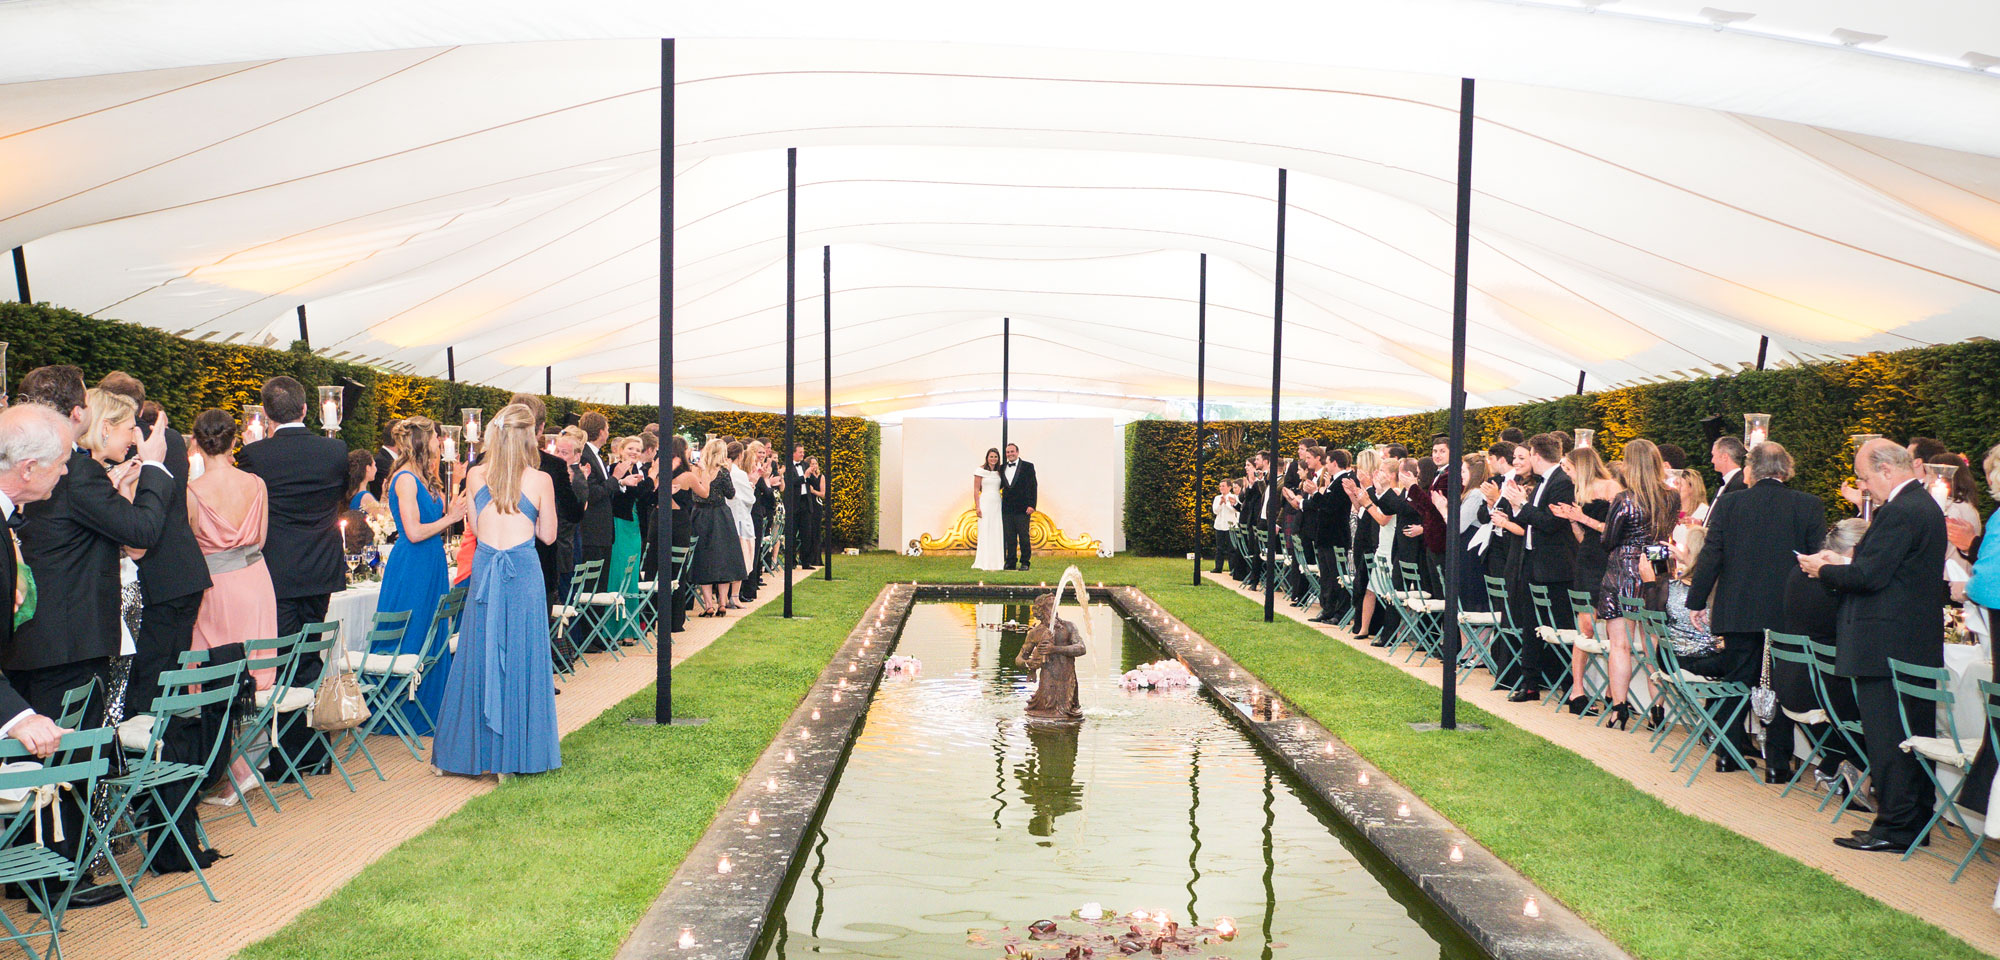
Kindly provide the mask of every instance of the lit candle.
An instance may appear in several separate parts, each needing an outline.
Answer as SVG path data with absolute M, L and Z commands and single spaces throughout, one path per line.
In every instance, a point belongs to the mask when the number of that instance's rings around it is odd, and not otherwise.
M 1456 843 L 1450 846 L 1449 860 L 1454 863 L 1462 862 L 1464 857 L 1461 845 Z
M 774 792 L 779 788 L 774 778 L 768 776 L 765 785 L 767 792 Z
M 837 691 L 832 694 L 832 702 L 839 703 L 842 701 L 842 694 Z
M 1524 916 L 1531 918 L 1538 918 L 1542 915 L 1535 897 L 1531 896 L 1527 898 L 1524 907 Z
M 677 944 L 679 948 L 684 950 L 694 947 L 696 942 L 694 938 L 690 927 L 684 926 L 680 928 Z
M 818 708 L 814 708 L 811 712 L 810 717 L 812 720 L 816 721 L 821 719 L 821 712 Z
M 717 861 L 717 874 L 727 874 L 733 872 L 733 866 L 728 856 L 724 855 Z
M 1358 775 L 1358 784 L 1364 786 L 1368 785 L 1370 781 L 1369 775 L 1365 770 Z
M 323 428 L 330 431 L 336 431 L 340 421 L 338 404 L 332 400 L 327 400 L 322 403 L 321 416 Z
M 1083 905 L 1078 914 L 1081 919 L 1090 920 L 1099 920 L 1104 916 L 1104 912 L 1100 904 L 1093 902 Z
M 761 819 L 759 811 L 754 807 L 749 813 L 747 820 L 748 824 L 754 826 L 761 823 Z
M 457 441 L 450 437 L 446 437 L 443 441 L 443 451 L 442 457 L 445 463 L 454 463 L 458 460 Z
M 786 749 L 784 756 L 784 762 L 789 763 L 793 763 L 796 759 L 794 751 L 791 749 Z
M 1397 816 L 1400 818 L 1406 818 L 1410 816 L 1411 810 L 1407 802 L 1399 803 L 1397 810 Z
M 1233 940 L 1237 933 L 1237 927 L 1233 919 L 1229 917 L 1220 917 L 1216 923 L 1216 932 L 1224 941 Z

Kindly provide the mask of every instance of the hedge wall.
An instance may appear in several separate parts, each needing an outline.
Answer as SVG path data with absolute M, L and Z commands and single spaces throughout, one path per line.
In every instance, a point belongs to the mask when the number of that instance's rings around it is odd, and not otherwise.
M 300 343 L 284 351 L 179 338 L 151 328 L 96 318 L 49 305 L 0 302 L 0 341 L 7 341 L 8 390 L 32 368 L 52 364 L 75 364 L 92 380 L 118 368 L 140 379 L 176 425 L 186 429 L 202 409 L 219 408 L 234 412 L 256 401 L 259 388 L 268 377 L 288 374 L 310 388 L 350 378 L 365 387 L 341 428 L 340 437 L 354 447 L 373 448 L 384 421 L 419 414 L 447 423 L 459 422 L 461 408 L 478 406 L 489 416 L 506 403 L 512 391 L 485 386 L 382 372 L 367 366 L 336 362 L 314 355 Z M 875 543 L 878 517 L 879 425 L 863 418 L 835 417 L 833 532 L 836 546 L 866 546 Z M 783 438 L 782 414 L 677 409 L 677 430 L 699 438 L 708 432 Z M 551 423 L 561 423 L 566 415 L 594 410 L 608 416 L 614 436 L 635 434 L 657 419 L 657 407 L 595 404 L 561 397 L 544 397 Z M 800 437 L 816 455 L 824 448 L 822 419 L 802 416 L 798 421 Z
M 1595 428 L 1598 448 L 1614 459 L 1628 440 L 1639 437 L 1681 445 L 1713 484 L 1700 420 L 1722 414 L 1731 431 L 1741 433 L 1743 412 L 1771 412 L 1774 437 L 1794 455 L 1799 473 L 1792 485 L 1825 498 L 1831 518 L 1852 514 L 1836 491 L 1852 473 L 1850 434 L 1876 433 L 1895 438 L 1931 436 L 1969 457 L 1977 471 L 1982 453 L 2000 439 L 2000 342 L 1981 341 L 1865 355 L 1849 361 L 1642 386 L 1523 404 L 1466 411 L 1467 449 L 1489 445 L 1505 426 L 1518 426 L 1530 435 L 1556 429 Z M 1190 550 L 1194 501 L 1187 490 L 1193 423 L 1181 421 L 1136 421 L 1127 427 L 1126 543 L 1132 552 L 1178 556 Z M 1292 450 L 1302 438 L 1322 438 L 1353 450 L 1374 442 L 1399 442 L 1424 451 L 1431 436 L 1444 431 L 1448 413 L 1436 412 L 1370 419 L 1282 421 L 1281 450 Z M 1242 461 L 1267 445 L 1269 421 L 1211 423 L 1201 499 L 1204 529 L 1215 483 L 1241 472 Z M 1982 515 L 1993 508 L 1982 482 L 1979 505 Z

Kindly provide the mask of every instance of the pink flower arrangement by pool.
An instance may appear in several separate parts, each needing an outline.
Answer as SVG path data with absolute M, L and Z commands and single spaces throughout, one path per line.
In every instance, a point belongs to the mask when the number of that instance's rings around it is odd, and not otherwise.
M 1126 690 L 1192 688 L 1199 686 L 1199 680 L 1191 674 L 1185 664 L 1177 660 L 1163 660 L 1152 663 L 1143 664 L 1121 676 L 1121 686 Z
M 884 671 L 886 676 L 914 677 L 921 674 L 922 664 L 919 659 L 905 655 L 893 655 L 884 662 Z

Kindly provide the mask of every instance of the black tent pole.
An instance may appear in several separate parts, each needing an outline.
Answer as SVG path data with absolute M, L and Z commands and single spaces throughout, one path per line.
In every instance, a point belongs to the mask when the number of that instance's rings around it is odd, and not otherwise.
M 1447 531 L 1457 530 L 1455 520 L 1463 494 L 1460 467 L 1464 454 L 1465 373 L 1467 337 L 1467 311 L 1472 158 L 1475 80 L 1465 77 L 1462 82 L 1458 138 L 1455 261 L 1453 280 L 1452 363 L 1448 441 L 1450 453 L 1446 480 Z M 1459 608 L 1461 551 L 1457 549 L 1454 537 L 1448 537 L 1443 576 L 1443 608 L 1444 664 L 1440 726 L 1446 730 L 1456 729 L 1457 665 L 1460 642 Z
M 820 540 L 823 556 L 823 579 L 832 581 L 831 558 L 833 554 L 832 537 L 833 490 L 831 480 L 833 461 L 833 423 L 831 409 L 831 271 L 830 244 L 823 247 L 823 383 L 824 457 L 821 467 L 821 482 L 826 486 L 822 535 Z
M 780 461 L 784 466 L 783 503 L 785 510 L 784 553 L 782 617 L 793 617 L 793 575 L 796 558 L 796 539 L 803 526 L 798 522 L 795 484 L 792 479 L 791 459 L 796 442 L 795 403 L 796 355 L 796 185 L 797 148 L 788 148 L 786 157 L 787 175 L 785 344 L 785 416 L 784 453 Z
M 1193 504 L 1193 564 L 1192 585 L 1200 587 L 1203 543 L 1200 503 L 1202 496 L 1202 472 L 1204 457 L 1205 399 L 1206 293 L 1206 274 L 1207 256 L 1204 252 L 1199 258 L 1197 364 L 1197 403 L 1190 485 Z
M 20 303 L 32 303 L 24 247 L 18 246 L 12 249 L 12 257 L 17 283 L 17 295 Z
M 1004 465 L 1005 449 L 1008 443 L 1009 412 L 1008 408 L 1009 390 L 1010 362 L 1011 319 L 1003 316 L 1002 369 L 1002 396 L 1000 406 L 1002 422 L 1002 439 L 1001 450 L 1003 458 L 1002 471 L 1004 476 Z
M 1271 412 L 1269 435 L 1267 485 L 1263 502 L 1272 505 L 1267 523 L 1263 504 L 1258 505 L 1258 523 L 1267 529 L 1267 547 L 1264 567 L 1266 584 L 1264 607 L 1264 621 L 1273 622 L 1275 615 L 1275 559 L 1278 548 L 1279 531 L 1277 503 L 1283 502 L 1278 485 L 1278 454 L 1280 435 L 1281 360 L 1287 194 L 1287 171 L 1281 167 L 1278 172 L 1276 257 L 1275 262 L 1272 364 L 1273 362 Z

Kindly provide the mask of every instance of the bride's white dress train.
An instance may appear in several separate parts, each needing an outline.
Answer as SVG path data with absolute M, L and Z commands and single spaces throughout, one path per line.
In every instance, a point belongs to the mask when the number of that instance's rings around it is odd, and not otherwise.
M 973 474 L 982 479 L 979 507 L 981 515 L 977 525 L 976 554 L 972 565 L 972 569 L 996 571 L 1003 569 L 1003 529 L 1001 519 L 1001 478 L 998 472 L 981 470 Z

